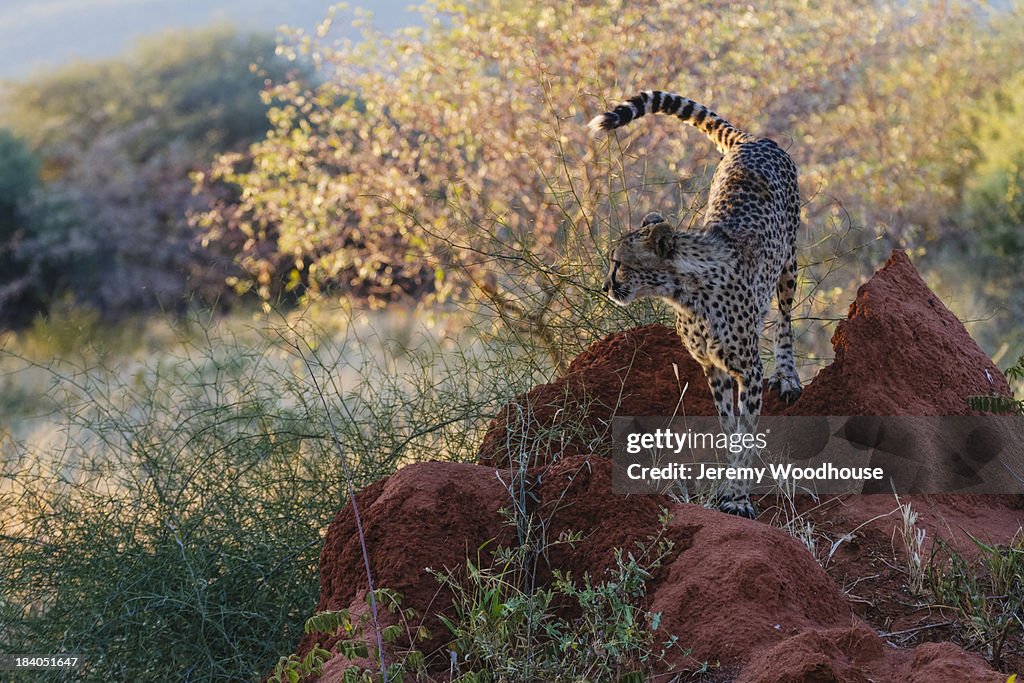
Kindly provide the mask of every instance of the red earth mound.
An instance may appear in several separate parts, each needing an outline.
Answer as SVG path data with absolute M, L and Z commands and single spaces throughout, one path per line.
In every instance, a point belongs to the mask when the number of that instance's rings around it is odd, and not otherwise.
M 802 545 L 780 529 L 688 504 L 672 504 L 668 533 L 675 547 L 648 585 L 649 610 L 662 613 L 662 633 L 677 635 L 690 654 L 672 650 L 666 660 L 685 670 L 700 662 L 712 663 L 711 680 L 774 681 L 926 681 L 933 683 L 1006 680 L 979 657 L 951 645 L 923 644 L 907 650 L 887 647 L 871 627 L 859 618 L 839 587 Z M 512 539 L 497 510 L 508 505 L 508 493 L 493 469 L 481 466 L 435 462 L 412 465 L 359 493 L 358 500 L 371 553 L 371 568 L 376 584 L 400 591 L 406 605 L 421 613 L 433 637 L 422 645 L 426 654 L 444 645 L 444 628 L 434 615 L 451 611 L 451 597 L 425 569 L 458 569 L 468 560 L 481 561 L 478 549 L 492 538 L 498 544 Z M 631 497 L 626 504 L 611 492 L 611 463 L 603 457 L 571 456 L 546 469 L 536 493 L 536 514 L 547 522 L 550 539 L 565 531 L 584 531 L 585 537 L 572 551 L 557 545 L 547 559 L 548 566 L 599 577 L 612 564 L 614 548 L 630 548 L 658 531 L 660 508 L 668 502 L 651 496 Z M 365 613 L 366 584 L 354 519 L 348 507 L 331 524 L 321 556 L 322 593 L 316 610 L 346 608 Z M 297 651 L 302 655 L 316 643 L 330 648 L 338 638 L 315 633 L 304 637 Z M 340 657 L 329 663 L 321 681 L 337 681 L 347 661 Z M 393 623 L 395 617 L 385 613 L 385 623 Z
M 714 414 L 702 372 L 683 350 L 672 329 L 650 326 L 609 336 L 577 357 L 559 381 L 538 387 L 505 408 L 493 422 L 480 450 L 480 465 L 435 462 L 412 465 L 358 493 L 375 584 L 395 590 L 420 614 L 433 637 L 421 645 L 426 654 L 443 647 L 445 630 L 435 615 L 451 612 L 451 596 L 425 568 L 457 569 L 469 560 L 487 562 L 489 550 L 515 537 L 499 510 L 509 507 L 509 450 L 529 450 L 535 514 L 546 522 L 549 539 L 566 530 L 584 532 L 576 547 L 554 545 L 538 578 L 547 581 L 551 568 L 599 577 L 613 562 L 614 548 L 630 548 L 656 531 L 662 506 L 671 512 L 668 534 L 675 548 L 648 584 L 648 608 L 663 615 L 661 628 L 691 652 L 672 651 L 668 660 L 685 669 L 705 660 L 714 666 L 707 680 L 781 681 L 920 681 L 925 682 L 1006 681 L 979 656 L 948 642 L 923 642 L 955 638 L 939 614 L 920 610 L 907 592 L 894 530 L 900 525 L 893 496 L 849 496 L 822 502 L 796 501 L 823 540 L 840 539 L 823 568 L 802 543 L 767 523 L 797 513 L 768 505 L 758 523 L 654 496 L 621 497 L 610 493 L 611 462 L 601 457 L 611 415 Z M 766 396 L 766 414 L 815 415 L 967 415 L 966 395 L 1010 392 L 1005 380 L 960 324 L 924 284 L 904 254 L 897 251 L 864 287 L 833 337 L 836 361 L 817 375 L 794 406 L 783 407 L 772 392 Z M 930 540 L 942 536 L 964 546 L 967 533 L 991 542 L 1008 542 L 1024 518 L 1021 496 L 930 496 L 911 499 Z M 366 578 L 351 508 L 346 506 L 331 523 L 321 555 L 321 594 L 316 610 L 346 608 L 365 613 Z M 315 633 L 304 636 L 296 652 L 303 655 L 315 644 L 331 648 L 338 637 Z M 337 656 L 327 666 L 322 681 L 338 681 L 346 662 Z M 1007 651 L 1024 652 L 1024 643 L 1014 643 Z M 569 436 L 559 426 L 574 426 Z
M 966 404 L 965 396 L 995 394 L 1010 395 L 1011 391 L 1004 376 L 969 335 L 962 324 L 926 285 L 903 251 L 894 251 L 881 270 L 859 288 L 846 320 L 839 323 L 832 339 L 835 354 L 833 363 L 819 372 L 796 404 L 784 412 L 791 415 L 883 415 L 943 416 L 973 414 Z

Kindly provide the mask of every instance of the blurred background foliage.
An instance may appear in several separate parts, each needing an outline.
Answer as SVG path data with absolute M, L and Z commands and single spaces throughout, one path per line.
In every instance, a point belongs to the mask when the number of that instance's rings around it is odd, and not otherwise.
M 613 1 L 546 7 L 530 3 L 481 0 L 469 3 L 434 1 L 423 5 L 424 26 L 386 37 L 368 29 L 363 43 L 335 45 L 325 24 L 319 35 L 292 41 L 289 56 L 319 65 L 317 81 L 286 80 L 266 91 L 280 103 L 270 110 L 271 131 L 245 153 L 221 157 L 199 184 L 228 198 L 198 218 L 209 242 L 233 245 L 247 276 L 232 282 L 273 302 L 285 291 L 317 292 L 332 285 L 375 300 L 479 298 L 534 328 L 538 317 L 563 346 L 574 352 L 608 327 L 590 324 L 608 308 L 586 304 L 603 270 L 608 242 L 648 210 L 673 211 L 682 225 L 699 219 L 701 197 L 717 158 L 711 144 L 669 120 L 645 121 L 607 141 L 588 141 L 582 123 L 622 98 L 648 87 L 671 88 L 706 103 L 743 128 L 780 140 L 801 166 L 804 215 L 801 327 L 804 345 L 814 357 L 828 356 L 831 322 L 843 315 L 856 287 L 896 247 L 906 248 L 963 319 L 990 317 L 976 333 L 991 354 L 1020 336 L 1020 302 L 1011 296 L 1021 259 L 1018 111 L 1024 35 L 1018 9 L 991 10 L 967 3 L 823 3 L 812 10 L 801 0 L 738 8 L 734 4 L 673 0 L 635 5 Z M 977 294 L 964 294 L 960 277 L 988 260 L 1000 263 L 971 282 Z M 956 291 L 941 290 L 944 282 L 957 282 Z
M 275 55 L 274 37 L 239 35 L 226 26 L 206 30 L 165 34 L 145 41 L 121 60 L 74 64 L 5 86 L 4 106 L 0 110 L 0 166 L 5 179 L 0 184 L 0 205 L 5 207 L 0 228 L 5 267 L 0 284 L 0 325 L 21 327 L 35 316 L 61 306 L 88 306 L 110 319 L 132 314 L 180 310 L 188 294 L 211 304 L 224 294 L 224 271 L 231 268 L 231 255 L 201 250 L 186 217 L 189 211 L 207 206 L 210 199 L 194 192 L 189 174 L 204 167 L 216 154 L 244 147 L 267 132 L 267 105 L 260 94 L 266 83 L 291 77 L 297 70 Z

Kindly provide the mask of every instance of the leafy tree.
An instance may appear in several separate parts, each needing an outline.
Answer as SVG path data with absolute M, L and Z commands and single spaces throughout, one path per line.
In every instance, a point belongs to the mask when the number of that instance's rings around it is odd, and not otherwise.
M 190 175 L 219 153 L 248 144 L 267 131 L 267 107 L 261 92 L 267 80 L 284 79 L 298 70 L 276 55 L 276 42 L 270 37 L 241 35 L 223 27 L 190 33 L 170 33 L 145 42 L 122 59 L 69 66 L 8 87 L 3 119 L 41 159 L 42 187 L 25 206 L 25 225 L 9 255 L 23 265 L 21 270 L 0 273 L 0 287 L 16 285 L 26 295 L 16 311 L 0 309 L 0 324 L 17 325 L 66 296 L 110 316 L 180 307 L 189 295 L 213 302 L 225 293 L 224 276 L 231 273 L 231 259 L 201 249 L 187 212 L 209 203 L 210 198 L 194 194 Z
M 979 233 L 984 247 L 994 255 L 1007 259 L 1006 264 L 1017 271 L 1024 256 L 1024 232 L 1020 229 L 1024 224 L 1024 142 L 1019 133 L 1024 124 L 1024 76 L 1018 75 L 991 95 L 973 117 L 977 132 L 975 139 L 979 160 L 966 174 L 962 222 Z
M 841 280 L 829 258 L 881 237 L 886 246 L 920 244 L 947 229 L 945 218 L 958 200 L 958 177 L 973 160 L 967 140 L 971 130 L 960 103 L 970 101 L 1020 67 L 1021 55 L 1001 52 L 1003 14 L 988 20 L 964 5 L 824 2 L 811 9 L 801 0 L 738 7 L 732 3 L 673 0 L 633 4 L 610 0 L 552 6 L 523 2 L 428 0 L 421 8 L 427 26 L 384 37 L 369 30 L 363 43 L 335 47 L 327 37 L 303 39 L 293 52 L 323 66 L 317 83 L 294 80 L 271 90 L 281 103 L 271 110 L 272 130 L 245 155 L 222 157 L 204 178 L 205 186 L 228 185 L 235 197 L 201 216 L 210 241 L 236 245 L 250 284 L 269 300 L 288 287 L 317 290 L 330 283 L 379 299 L 425 289 L 440 297 L 467 290 L 490 299 L 498 311 L 549 339 L 551 334 L 585 343 L 601 330 L 586 328 L 599 304 L 592 301 L 608 240 L 649 210 L 678 206 L 681 224 L 697 220 L 702 189 L 716 161 L 713 146 L 671 121 L 648 122 L 597 142 L 586 139 L 586 119 L 645 87 L 668 87 L 702 101 L 748 131 L 774 137 L 790 149 L 802 171 L 808 230 L 804 277 L 817 289 L 799 313 L 825 319 L 840 312 L 827 306 L 838 297 L 815 284 L 831 276 L 835 293 L 861 276 L 856 264 Z M 837 244 L 836 223 L 858 229 L 845 243 Z M 877 264 L 878 249 L 864 259 Z
M 987 92 L 969 107 L 970 134 L 969 141 L 974 162 L 964 166 L 960 203 L 948 219 L 953 228 L 943 243 L 935 246 L 936 260 L 947 264 L 948 277 L 977 301 L 972 317 L 983 319 L 972 332 L 980 344 L 998 354 L 1009 353 L 1010 357 L 1024 353 L 1024 299 L 1013 294 L 1024 288 L 1024 146 L 1019 133 L 1024 123 L 1024 77 L 1017 74 L 1001 83 L 993 83 Z M 1006 47 L 1007 55 L 1024 53 L 1023 30 Z
M 30 194 L 38 182 L 39 160 L 29 149 L 24 140 L 20 139 L 8 130 L 0 129 L 0 230 L 3 237 L 9 236 L 15 223 L 21 201 Z
M 0 316 L 5 315 L 23 301 L 31 279 L 24 264 L 14 256 L 19 244 L 26 236 L 28 224 L 25 208 L 38 183 L 39 159 L 31 152 L 26 143 L 7 130 L 0 129 L 0 273 L 4 274 L 0 286 Z
M 260 95 L 266 82 L 282 80 L 298 70 L 276 56 L 276 41 L 270 36 L 239 34 L 226 25 L 190 32 L 172 32 L 140 41 L 135 49 L 119 59 L 73 64 L 8 87 L 6 122 L 45 157 L 60 157 L 66 148 L 86 149 L 101 135 L 117 132 L 144 122 L 149 128 L 148 134 L 132 141 L 129 158 L 138 162 L 175 141 L 184 141 L 203 157 L 249 143 L 267 130 L 266 106 Z

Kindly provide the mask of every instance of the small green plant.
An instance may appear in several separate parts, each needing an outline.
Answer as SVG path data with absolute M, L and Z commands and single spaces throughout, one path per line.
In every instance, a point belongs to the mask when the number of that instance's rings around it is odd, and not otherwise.
M 927 573 L 927 586 L 937 604 L 954 611 L 958 617 L 956 626 L 972 647 L 983 651 L 995 667 L 1001 667 L 1008 644 L 1017 643 L 1016 647 L 1020 649 L 1020 636 L 1024 631 L 1024 535 L 1019 531 L 1007 546 L 990 545 L 971 537 L 980 554 L 974 562 L 969 561 L 958 551 L 939 539 L 931 555 Z
M 967 398 L 968 405 L 975 410 L 993 413 L 1006 413 L 1020 415 L 1024 414 L 1024 400 L 1017 399 L 1012 396 L 1008 396 L 992 394 L 993 395 L 974 395 Z M 1010 382 L 1024 382 L 1024 355 L 1021 355 L 1015 363 L 1003 372 Z
M 464 577 L 453 571 L 433 571 L 439 582 L 454 594 L 452 615 L 438 615 L 452 636 L 451 680 L 466 683 L 492 681 L 640 681 L 648 680 L 656 663 L 663 662 L 669 649 L 679 647 L 675 636 L 658 637 L 661 615 L 644 608 L 647 583 L 674 545 L 665 535 L 669 516 L 664 512 L 660 531 L 636 544 L 636 552 L 616 548 L 613 564 L 599 580 L 586 573 L 581 579 L 554 569 L 548 586 L 533 587 L 528 569 L 531 559 L 526 545 L 497 549 L 489 566 L 480 561 L 467 561 Z M 576 543 L 580 536 L 565 533 L 551 545 Z
M 293 654 L 286 657 L 281 657 L 276 666 L 273 674 L 267 679 L 268 683 L 296 683 L 311 675 L 322 675 L 323 664 L 331 658 L 331 652 L 317 646 L 313 648 L 303 657 Z
M 912 509 L 911 503 L 900 503 L 897 497 L 902 522 L 899 531 L 905 558 L 907 573 L 907 585 L 911 595 L 918 596 L 923 593 L 925 581 L 924 552 L 924 545 L 927 534 L 926 530 L 917 526 L 918 513 Z
M 426 676 L 425 657 L 416 645 L 429 637 L 429 631 L 420 623 L 417 612 L 411 608 L 401 609 L 402 595 L 390 589 L 378 588 L 374 593 L 377 603 L 383 606 L 389 613 L 398 617 L 398 623 L 384 627 L 381 632 L 383 642 L 391 646 L 388 650 L 390 661 L 387 667 L 387 682 L 401 682 L 411 680 L 424 680 Z M 376 658 L 378 653 L 371 653 L 364 635 L 370 626 L 369 614 L 354 615 L 348 610 L 320 611 L 305 622 L 304 633 L 343 634 L 343 638 L 334 644 L 339 654 L 349 660 Z M 301 658 L 294 654 L 280 658 L 267 683 L 295 683 L 309 676 L 322 674 L 323 665 L 333 656 L 332 652 L 315 645 L 305 656 Z M 346 683 L 373 683 L 380 680 L 377 676 L 380 672 L 358 665 L 354 665 L 345 669 L 342 680 Z M 370 607 L 370 594 L 365 600 Z

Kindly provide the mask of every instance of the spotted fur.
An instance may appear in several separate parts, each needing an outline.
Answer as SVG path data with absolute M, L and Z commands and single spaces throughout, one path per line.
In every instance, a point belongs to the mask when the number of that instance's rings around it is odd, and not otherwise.
M 724 156 L 714 173 L 703 228 L 681 231 L 673 229 L 659 213 L 647 214 L 639 228 L 623 236 L 614 247 L 604 290 L 611 300 L 622 305 L 643 297 L 660 297 L 677 311 L 677 331 L 685 347 L 704 369 L 724 429 L 753 433 L 761 410 L 763 374 L 758 344 L 774 291 L 779 313 L 774 349 L 775 371 L 768 383 L 787 402 L 795 401 L 802 389 L 793 358 L 791 322 L 791 309 L 796 286 L 795 244 L 800 208 L 796 167 L 788 155 L 773 141 L 748 135 L 702 105 L 679 95 L 658 91 L 645 91 L 592 120 L 588 126 L 594 134 L 621 127 L 648 113 L 671 114 L 705 133 Z M 718 490 L 718 503 L 721 510 L 748 517 L 756 516 L 746 484 L 729 480 Z M 743 453 L 733 464 L 748 462 L 753 453 Z

